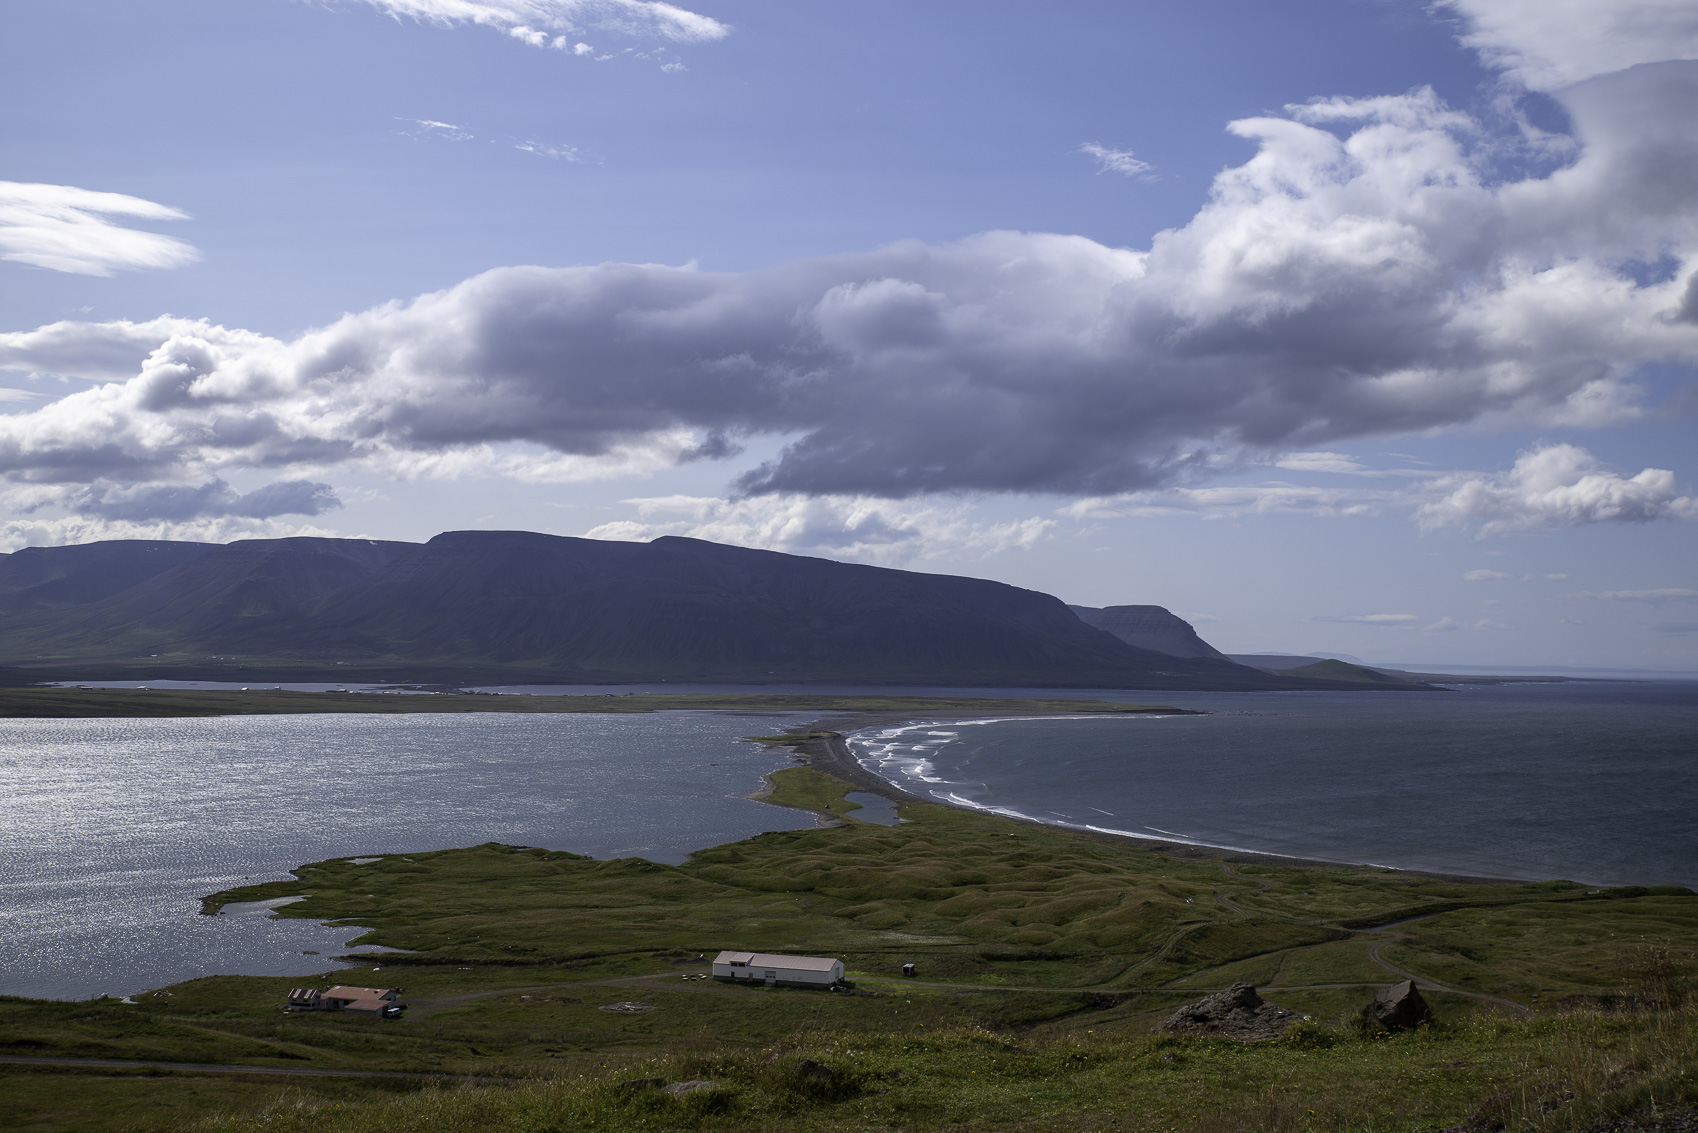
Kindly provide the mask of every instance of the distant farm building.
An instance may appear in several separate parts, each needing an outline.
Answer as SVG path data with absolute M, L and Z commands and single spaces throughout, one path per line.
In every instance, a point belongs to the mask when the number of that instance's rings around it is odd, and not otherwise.
M 839 959 L 732 951 L 723 951 L 714 958 L 712 969 L 714 978 L 734 982 L 758 982 L 770 987 L 776 985 L 827 988 L 842 982 L 845 968 Z
M 310 1010 L 337 1011 L 349 1014 L 373 1017 L 398 1017 L 404 1005 L 400 1000 L 400 989 L 390 988 L 383 989 L 343 986 L 339 985 L 322 991 L 309 988 L 295 988 L 289 992 L 288 1005 L 291 1010 Z

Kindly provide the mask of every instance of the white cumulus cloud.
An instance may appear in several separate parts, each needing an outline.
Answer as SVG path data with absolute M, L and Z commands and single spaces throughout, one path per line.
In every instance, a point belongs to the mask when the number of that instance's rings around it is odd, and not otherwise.
M 986 555 L 1033 546 L 1055 526 L 1052 520 L 1032 518 L 1003 522 L 974 521 L 965 507 L 918 504 L 866 497 L 774 495 L 735 500 L 706 497 L 673 496 L 625 501 L 637 508 L 639 520 L 604 523 L 587 533 L 590 538 L 646 541 L 668 534 L 744 546 L 885 564 L 945 556 Z
M 1476 529 L 1482 535 L 1610 522 L 1644 522 L 1663 519 L 1698 519 L 1698 498 L 1682 494 L 1671 471 L 1648 468 L 1629 478 L 1604 467 L 1590 452 L 1570 444 L 1557 444 L 1523 453 L 1507 474 L 1457 476 L 1438 486 L 1445 494 L 1417 509 L 1416 520 L 1425 528 L 1452 526 Z
M 1480 52 L 1489 65 L 1500 67 L 1532 89 L 1549 90 L 1645 63 L 1698 59 L 1698 7 L 1689 0 L 1441 0 L 1442 5 L 1464 16 L 1469 26 L 1462 42 Z
M 112 218 L 158 221 L 187 219 L 188 213 L 133 196 L 60 185 L 0 181 L 0 258 L 65 273 L 108 276 L 119 270 L 166 269 L 183 266 L 199 258 L 195 248 L 181 240 L 116 224 Z

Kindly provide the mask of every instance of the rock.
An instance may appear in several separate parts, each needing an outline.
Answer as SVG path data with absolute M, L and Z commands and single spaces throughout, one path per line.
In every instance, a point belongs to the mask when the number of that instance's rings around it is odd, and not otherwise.
M 656 1009 L 651 1005 L 637 1001 L 622 1001 L 622 1002 L 604 1005 L 597 1009 L 605 1012 L 633 1014 Z
M 1182 1006 L 1158 1026 L 1159 1031 L 1174 1034 L 1218 1035 L 1249 1041 L 1259 1041 L 1278 1037 L 1289 1023 L 1300 1017 L 1294 1013 L 1262 999 L 1251 984 L 1237 983 L 1228 990 L 1212 994 L 1196 1002 Z
M 681 1097 L 700 1091 L 718 1089 L 719 1083 L 708 1080 L 693 1080 L 689 1081 L 679 1082 L 662 1087 L 661 1092 L 676 1097 Z
M 1412 980 L 1405 980 L 1379 991 L 1373 1001 L 1362 1009 L 1361 1017 L 1369 1029 L 1392 1032 L 1412 1029 L 1431 1020 L 1432 1012 Z

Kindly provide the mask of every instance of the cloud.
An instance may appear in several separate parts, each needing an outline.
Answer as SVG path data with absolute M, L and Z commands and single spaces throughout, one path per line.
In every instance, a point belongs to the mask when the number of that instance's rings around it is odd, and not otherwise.
M 335 537 L 338 532 L 314 525 L 270 519 L 259 520 L 241 517 L 212 517 L 181 522 L 171 521 L 140 522 L 75 516 L 48 519 L 18 518 L 0 520 L 0 551 L 8 552 L 27 547 L 65 546 L 107 540 L 142 539 L 226 543 L 237 539 L 276 538 L 299 536 Z
M 1642 603 L 1659 606 L 1671 602 L 1685 602 L 1698 601 L 1698 590 L 1679 588 L 1624 590 L 1597 592 L 1583 592 L 1573 596 L 1598 599 Z
M 1681 623 L 1661 623 L 1651 627 L 1653 632 L 1661 635 L 1672 636 L 1683 636 L 1698 633 L 1698 622 L 1683 622 Z
M 202 518 L 229 517 L 268 519 L 284 515 L 315 516 L 343 506 L 330 484 L 301 480 L 276 481 L 246 494 L 235 492 L 225 481 L 216 479 L 197 485 L 129 484 L 96 483 L 61 504 L 79 515 L 118 521 L 183 521 Z
M 158 220 L 188 219 L 188 213 L 133 196 L 67 186 L 0 181 L 0 258 L 65 273 L 110 276 L 117 270 L 172 269 L 195 261 L 199 255 L 191 245 L 173 238 L 112 223 L 112 217 Z
M 1051 493 L 1088 499 L 1087 510 L 1361 514 L 1410 505 L 1411 494 L 1277 485 L 1215 489 L 1198 483 L 1253 462 L 1286 459 L 1314 472 L 1350 439 L 1478 425 L 1599 425 L 1636 414 L 1634 372 L 1643 362 L 1698 362 L 1698 324 L 1676 319 L 1698 260 L 1698 142 L 1687 119 L 1698 94 L 1698 64 L 1659 63 L 1557 92 L 1576 124 L 1577 147 L 1554 169 L 1499 175 L 1506 140 L 1423 90 L 1383 98 L 1326 100 L 1231 124 L 1256 152 L 1216 178 L 1206 205 L 1188 222 L 1133 250 L 1066 235 L 994 231 L 942 246 L 915 242 L 730 274 L 651 264 L 496 269 L 443 291 L 373 308 L 286 341 L 197 323 L 59 325 L 0 338 L 0 354 L 40 372 L 72 373 L 147 348 L 125 380 L 0 419 L 0 476 L 39 482 L 112 477 L 194 483 L 242 466 L 317 472 L 342 462 L 388 471 L 557 458 L 584 476 L 595 462 L 686 461 L 762 438 L 778 452 L 734 481 L 735 494 L 906 498 L 941 493 Z M 1546 492 L 1527 477 L 1584 451 L 1558 445 L 1506 477 L 1461 477 L 1425 505 L 1422 522 L 1498 531 L 1542 524 L 1681 516 L 1691 503 L 1654 469 L 1627 480 L 1595 467 Z M 399 15 L 543 28 L 542 11 L 589 25 L 615 8 L 423 0 L 391 7 Z M 1635 257 L 1679 264 L 1671 274 L 1635 275 Z
M 1126 176 L 1147 179 L 1154 167 L 1149 163 L 1137 158 L 1132 151 L 1104 146 L 1096 142 L 1087 142 L 1080 145 L 1077 152 L 1087 155 L 1097 160 L 1099 167 L 1098 173 L 1115 172 Z
M 1526 576 L 1519 576 L 1506 572 L 1483 569 L 1466 571 L 1461 578 L 1466 581 L 1509 581 L 1524 580 Z
M 494 28 L 535 47 L 549 46 L 576 55 L 590 54 L 594 49 L 575 38 L 585 28 L 682 43 L 697 43 L 722 39 L 731 32 L 730 26 L 714 19 L 658 0 L 363 0 L 385 14 L 448 26 L 470 24 Z
M 1698 519 L 1698 498 L 1680 494 L 1670 470 L 1646 469 L 1629 478 L 1604 468 L 1588 451 L 1569 444 L 1557 444 L 1523 453 L 1507 475 L 1458 475 L 1438 485 L 1447 494 L 1418 508 L 1415 519 L 1426 529 L 1450 526 L 1473 528 L 1483 535 L 1609 522 L 1646 522 L 1662 519 Z
M 222 328 L 205 320 L 164 316 L 144 322 L 122 320 L 99 323 L 60 321 L 30 331 L 0 333 L 0 369 L 22 370 L 44 375 L 71 376 L 98 381 L 119 381 L 134 378 L 145 360 L 163 343 L 179 337 L 209 342 L 236 353 L 258 350 L 275 341 L 251 332 Z
M 1345 473 L 1362 472 L 1364 467 L 1345 454 L 1329 452 L 1294 452 L 1284 454 L 1271 462 L 1276 467 L 1291 471 Z
M 563 160 L 573 163 L 581 163 L 587 160 L 580 149 L 570 146 L 560 146 L 528 140 L 513 143 L 513 148 L 526 153 Z
M 1463 624 L 1448 616 L 1446 616 L 1422 628 L 1422 632 L 1433 633 L 1455 632 L 1464 628 Z
M 1550 90 L 1645 63 L 1698 59 L 1698 9 L 1688 0 L 1440 0 L 1441 5 L 1464 16 L 1469 27 L 1461 42 L 1479 51 L 1486 61 L 1532 89 Z
M 1321 488 L 1277 482 L 1260 484 L 1194 488 L 1155 489 L 1102 497 L 1087 497 L 1062 507 L 1060 513 L 1076 519 L 1098 519 L 1186 515 L 1215 519 L 1271 514 L 1303 514 L 1333 518 L 1377 515 L 1387 508 L 1413 506 L 1406 492 L 1389 490 Z
M 1414 614 L 1399 614 L 1377 613 L 1370 614 L 1335 616 L 1315 616 L 1312 620 L 1325 622 L 1354 623 L 1374 626 L 1393 627 L 1404 627 L 1420 619 Z
M 640 519 L 603 524 L 586 533 L 591 538 L 646 541 L 665 535 L 678 535 L 743 546 L 885 564 L 949 556 L 984 556 L 1014 549 L 1028 549 L 1051 532 L 1055 521 L 1033 518 L 992 524 L 970 520 L 965 508 L 903 503 L 873 498 L 768 496 L 733 501 L 716 498 L 674 496 L 624 501 L 636 507 Z
M 405 136 L 422 139 L 426 138 L 454 142 L 474 140 L 474 135 L 460 126 L 438 121 L 425 119 L 397 118 L 397 121 L 412 123 L 413 129 L 397 131 Z

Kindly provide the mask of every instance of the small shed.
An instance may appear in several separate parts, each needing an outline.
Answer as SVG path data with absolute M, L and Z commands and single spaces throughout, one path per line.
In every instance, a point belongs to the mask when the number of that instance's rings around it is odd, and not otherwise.
M 723 951 L 714 958 L 712 969 L 714 978 L 731 982 L 757 982 L 769 986 L 792 986 L 826 988 L 841 982 L 844 976 L 844 967 L 840 959 L 733 951 Z
M 291 1009 L 300 1010 L 316 1010 L 322 1007 L 322 992 L 315 988 L 292 988 L 288 996 L 288 1004 Z

